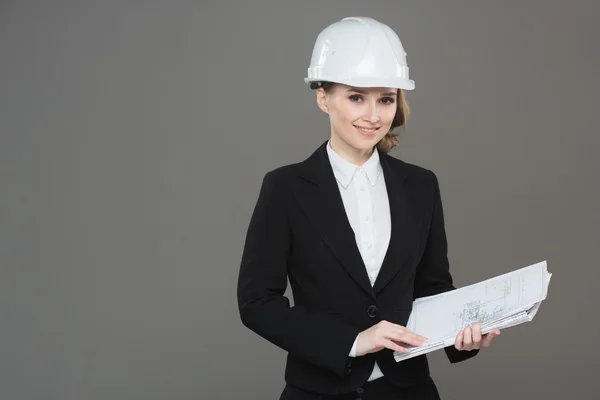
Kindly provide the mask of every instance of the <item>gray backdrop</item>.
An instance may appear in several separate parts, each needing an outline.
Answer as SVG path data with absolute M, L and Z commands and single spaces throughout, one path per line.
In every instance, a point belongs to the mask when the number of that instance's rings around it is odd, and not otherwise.
M 597 1 L 237 1 L 233 2 L 153 1 L 3 1 L 0 6 L 0 183 L 3 191 L 0 203 L 0 399 L 88 400 L 113 399 L 276 399 L 282 389 L 285 353 L 244 328 L 238 317 L 235 286 L 245 233 L 264 173 L 280 165 L 303 160 L 329 136 L 328 123 L 303 80 L 317 33 L 330 23 L 350 15 L 368 15 L 393 26 L 404 43 L 416 89 L 408 97 L 414 114 L 393 155 L 436 171 L 441 182 L 452 270 L 457 284 L 461 286 L 546 259 L 553 275 L 549 296 L 533 322 L 506 330 L 493 346 L 468 362 L 450 366 L 442 352 L 431 355 L 432 370 L 444 400 L 484 396 L 488 399 L 596 399 L 598 387 L 598 260 L 600 217 L 598 103 L 600 59 Z

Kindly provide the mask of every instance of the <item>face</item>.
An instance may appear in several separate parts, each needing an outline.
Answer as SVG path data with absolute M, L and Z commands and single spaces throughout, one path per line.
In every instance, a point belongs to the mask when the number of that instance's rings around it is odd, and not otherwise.
M 397 89 L 389 88 L 362 88 L 352 87 L 336 83 L 328 93 L 322 88 L 317 89 L 317 102 L 320 108 L 329 115 L 331 126 L 331 141 L 336 143 L 340 147 L 345 148 L 345 152 L 360 153 L 369 153 L 374 147 L 389 131 L 397 110 Z

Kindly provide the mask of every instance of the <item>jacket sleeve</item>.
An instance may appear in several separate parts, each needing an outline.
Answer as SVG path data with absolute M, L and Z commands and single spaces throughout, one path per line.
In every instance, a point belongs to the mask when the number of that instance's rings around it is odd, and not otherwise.
M 249 224 L 242 257 L 238 280 L 237 292 L 239 312 L 244 325 L 265 339 L 293 355 L 306 361 L 330 370 L 342 376 L 350 373 L 350 363 L 349 352 L 360 330 L 331 315 L 297 306 L 290 307 L 288 298 L 284 296 L 287 285 L 287 259 L 289 255 L 292 234 L 287 215 L 287 211 L 290 197 L 278 185 L 274 172 L 269 172 L 264 177 L 258 200 Z
M 433 184 L 433 209 L 427 242 L 425 250 L 416 272 L 414 297 L 416 298 L 429 296 L 456 289 L 453 285 L 453 280 L 449 270 L 449 263 L 447 255 L 447 240 L 445 230 L 445 225 L 439 183 L 437 177 L 432 171 L 428 171 L 431 177 Z M 479 350 L 467 351 L 462 351 L 458 350 L 452 345 L 444 349 L 450 362 L 455 363 L 471 358 L 477 354 Z

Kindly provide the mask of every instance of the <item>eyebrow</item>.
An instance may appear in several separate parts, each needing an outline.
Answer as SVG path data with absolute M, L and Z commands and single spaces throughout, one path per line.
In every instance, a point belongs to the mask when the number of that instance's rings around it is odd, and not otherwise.
M 351 88 L 353 89 L 348 89 L 347 92 L 355 92 L 361 94 L 367 95 L 368 93 L 367 91 L 359 89 L 357 89 Z M 395 92 L 387 92 L 380 95 L 385 96 L 395 96 L 398 94 Z

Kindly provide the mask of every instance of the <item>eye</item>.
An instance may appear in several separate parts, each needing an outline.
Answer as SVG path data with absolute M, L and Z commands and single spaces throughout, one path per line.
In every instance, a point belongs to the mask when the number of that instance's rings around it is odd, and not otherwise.
M 359 95 L 350 95 L 349 98 L 352 102 L 358 102 L 362 101 L 362 97 Z
M 386 98 L 382 98 L 381 101 L 383 104 L 388 105 L 393 104 L 395 101 L 395 99 L 391 97 L 384 97 Z

